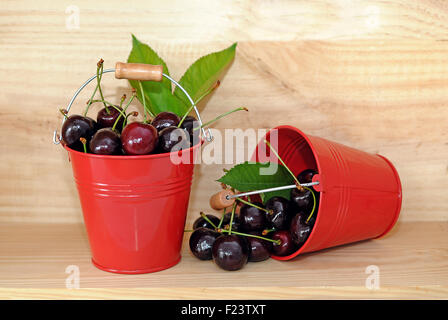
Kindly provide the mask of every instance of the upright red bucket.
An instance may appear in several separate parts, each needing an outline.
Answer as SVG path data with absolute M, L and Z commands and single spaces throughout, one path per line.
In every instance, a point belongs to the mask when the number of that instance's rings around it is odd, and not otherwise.
M 175 164 L 171 161 L 170 153 L 136 156 L 107 156 L 83 153 L 67 148 L 80 198 L 94 265 L 102 270 L 119 273 L 133 274 L 154 272 L 168 268 L 178 263 L 181 257 L 180 253 L 191 187 L 195 156 L 201 143 L 181 152 L 189 152 L 188 163 Z
M 269 131 L 264 139 L 258 145 L 251 159 L 261 162 L 269 161 L 269 152 L 257 152 L 265 149 L 264 140 L 270 141 L 274 129 L 278 135 L 278 144 L 277 149 L 280 156 L 295 175 L 306 169 L 315 169 L 319 173 L 312 179 L 321 183 L 314 188 L 320 193 L 320 201 L 315 224 L 309 237 L 300 249 L 291 255 L 282 257 L 274 256 L 277 260 L 289 260 L 302 253 L 315 251 L 331 247 L 383 236 L 393 227 L 398 218 L 401 206 L 402 198 L 401 183 L 397 172 L 392 163 L 383 156 L 368 153 L 355 149 L 318 137 L 306 135 L 295 127 L 289 126 L 280 126 Z

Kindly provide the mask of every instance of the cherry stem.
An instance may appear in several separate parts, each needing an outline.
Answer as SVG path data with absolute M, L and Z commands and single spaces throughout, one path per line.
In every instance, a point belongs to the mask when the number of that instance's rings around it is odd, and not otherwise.
M 266 229 L 262 231 L 262 235 L 267 235 L 267 234 L 276 230 L 275 228 L 270 228 L 272 229 Z
M 217 88 L 219 87 L 220 83 L 219 79 L 214 85 L 210 88 L 201 96 L 195 101 L 193 105 L 192 104 L 183 116 L 178 125 L 178 127 L 179 129 L 186 118 L 197 104 L 204 98 L 212 92 Z
M 146 100 L 143 88 L 141 81 L 138 81 L 141 94 L 144 108 L 144 123 L 148 123 L 147 117 L 147 113 L 149 113 L 152 118 L 154 118 L 154 115 L 148 110 L 147 109 L 146 104 Z
M 125 121 L 123 122 L 122 129 L 123 130 L 127 124 L 128 120 L 128 119 L 130 116 L 134 116 L 134 117 L 138 116 L 139 113 L 136 111 L 133 112 L 128 114 L 126 117 Z
M 251 237 L 261 239 L 263 240 L 272 242 L 279 245 L 281 244 L 281 241 L 279 240 L 275 240 L 268 238 L 260 236 L 249 234 L 233 231 L 234 234 L 242 236 Z M 222 232 L 226 232 L 230 234 L 231 234 L 230 230 L 220 229 L 217 231 Z
M 208 218 L 204 212 L 200 212 L 201 217 L 205 220 L 211 225 L 212 225 L 214 229 L 215 229 L 219 228 Z
M 101 75 L 102 75 L 103 69 L 103 60 L 101 59 L 98 64 L 100 64 L 100 69 L 97 69 L 97 87 L 100 94 L 100 96 L 103 101 L 103 103 L 107 113 L 110 114 L 110 112 L 106 105 L 105 101 L 104 103 L 104 98 L 101 86 L 101 82 L 102 76 L 101 77 L 100 77 L 99 73 L 101 69 Z
M 278 159 L 287 170 L 293 178 L 295 180 L 296 184 L 296 185 L 301 186 L 301 185 L 297 178 L 292 172 L 289 168 L 281 158 L 277 151 L 271 145 L 267 140 L 264 140 L 265 143 L 276 156 Z
M 59 110 L 66 120 L 68 118 L 67 114 L 67 110 L 65 109 L 59 109 Z
M 232 226 L 235 213 L 236 207 L 236 201 L 233 205 L 232 210 L 230 221 L 229 228 L 229 235 L 231 235 L 232 231 Z
M 313 207 L 311 212 L 306 221 L 306 223 L 308 223 L 314 213 L 316 206 L 316 202 L 317 204 L 316 198 L 314 193 L 311 189 L 307 187 L 302 187 L 305 189 L 309 190 L 311 193 L 313 197 Z
M 97 84 L 89 100 L 88 101 L 86 108 L 84 112 L 84 116 L 86 116 L 91 105 L 93 101 L 93 97 L 94 97 L 98 89 L 98 84 Z M 97 76 L 99 73 L 99 71 L 102 65 L 102 62 L 100 65 L 101 60 L 100 61 L 97 65 Z M 102 71 L 101 74 L 99 76 L 101 82 L 102 75 Z
M 218 229 L 221 228 L 226 212 L 226 208 L 224 208 L 223 211 L 223 213 L 220 221 L 218 225 Z
M 281 158 L 277 152 L 270 144 L 267 140 L 264 140 L 265 144 L 268 145 L 268 146 L 272 152 L 276 155 L 279 160 L 291 175 L 294 179 L 296 183 L 298 189 L 301 191 L 304 189 L 309 190 L 311 193 L 313 197 L 313 207 L 311 213 L 307 219 L 306 222 L 308 222 L 312 216 L 315 210 L 316 204 L 316 198 L 314 193 L 310 188 L 302 186 L 297 178 L 288 167 Z
M 102 102 L 107 104 L 111 107 L 117 110 L 120 114 L 121 115 L 125 117 L 126 117 L 125 110 L 122 110 L 117 106 L 105 100 L 94 100 L 91 102 L 95 103 L 98 102 Z
M 185 228 L 184 232 L 193 232 L 196 230 L 186 229 Z
M 220 82 L 218 79 L 210 88 L 195 101 L 195 105 L 197 105 L 201 100 L 210 94 L 216 89 L 220 86 Z
M 194 105 L 191 105 L 187 111 L 185 113 L 181 119 L 177 127 L 180 128 L 182 124 L 188 115 L 192 110 L 196 104 L 192 104 Z
M 272 212 L 272 210 L 270 210 L 266 209 L 254 204 L 247 201 L 241 198 L 237 197 L 235 199 L 245 204 L 256 208 L 260 210 L 264 211 L 269 214 L 273 213 Z
M 87 142 L 85 138 L 81 137 L 80 140 L 83 145 L 84 153 L 87 153 L 87 149 L 86 144 Z
M 112 103 L 106 100 L 101 99 L 98 99 L 90 101 L 93 103 L 104 103 L 109 106 L 112 107 L 116 106 Z
M 127 104 L 124 109 L 120 109 L 122 105 L 124 99 L 122 97 L 122 100 L 120 104 L 120 108 L 118 108 L 116 109 L 120 111 L 120 115 L 117 118 L 112 128 L 112 130 L 115 130 L 116 126 L 121 118 L 123 116 L 125 119 L 126 120 L 122 123 L 126 122 L 127 118 L 126 111 L 130 104 L 133 100 L 135 97 L 134 93 L 129 100 Z M 124 96 L 125 98 L 125 95 Z
M 222 118 L 232 113 L 239 111 L 250 111 L 245 107 L 240 107 L 235 109 L 220 115 L 214 119 L 211 120 L 203 124 L 201 125 L 203 126 L 193 128 L 193 131 L 198 130 L 213 123 Z
M 123 94 L 123 95 L 120 101 L 120 107 L 121 109 L 122 105 L 126 98 L 126 94 Z

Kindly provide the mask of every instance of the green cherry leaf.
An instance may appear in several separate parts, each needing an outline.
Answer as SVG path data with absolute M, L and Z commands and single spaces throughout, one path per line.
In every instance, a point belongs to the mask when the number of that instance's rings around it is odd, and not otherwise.
M 222 73 L 230 64 L 234 60 L 237 43 L 234 43 L 229 47 L 221 51 L 215 52 L 204 56 L 195 61 L 187 70 L 181 78 L 179 82 L 187 91 L 195 102 L 211 88 L 217 81 Z M 182 91 L 176 87 L 173 93 L 187 105 L 192 105 Z
M 156 65 L 163 65 L 163 72 L 169 76 L 169 71 L 167 66 L 165 62 L 149 45 L 145 44 L 140 41 L 132 34 L 132 49 L 129 55 L 127 62 L 130 63 L 140 63 Z M 171 81 L 165 78 L 164 78 L 161 83 L 155 82 L 150 82 L 158 85 L 162 84 L 171 91 Z
M 149 110 L 149 111 L 155 115 L 159 114 L 160 112 L 167 111 L 172 112 L 182 117 L 188 109 L 188 107 L 184 105 L 184 103 L 174 96 L 170 90 L 164 86 L 159 83 L 155 83 L 150 81 L 142 81 L 142 85 L 145 96 L 146 106 Z M 133 80 L 129 80 L 131 86 L 137 90 L 137 97 L 142 104 L 143 102 L 138 81 Z
M 219 179 L 217 181 L 230 186 L 240 192 L 252 191 L 294 184 L 294 180 L 285 167 L 280 164 L 278 164 L 277 170 L 271 174 L 260 174 L 262 170 L 267 168 L 272 164 L 268 163 L 263 163 L 245 162 L 235 166 L 229 170 Z M 272 197 L 275 196 L 280 196 L 290 200 L 290 190 L 281 190 L 260 194 L 260 195 L 264 203 Z
M 150 112 L 156 115 L 163 111 L 168 111 L 173 112 L 182 117 L 189 108 L 178 98 L 172 94 L 171 81 L 165 78 L 161 82 L 147 81 L 142 81 L 142 85 L 145 97 L 146 105 Z M 169 76 L 169 71 L 167 65 L 159 55 L 148 45 L 141 42 L 132 34 L 132 42 L 133 46 L 127 61 L 129 63 L 143 63 L 163 66 L 163 72 Z M 137 80 L 128 80 L 132 87 L 136 89 L 137 93 L 137 98 L 143 103 L 140 87 Z

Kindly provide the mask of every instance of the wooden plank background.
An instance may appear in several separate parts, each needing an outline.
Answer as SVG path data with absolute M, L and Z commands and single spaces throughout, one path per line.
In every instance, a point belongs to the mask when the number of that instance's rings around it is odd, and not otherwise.
M 284 1 L 139 1 L 128 2 L 119 1 L 2 1 L 0 12 L 0 187 L 0 222 L 82 223 L 82 216 L 67 154 L 61 148 L 52 144 L 52 131 L 60 126 L 61 118 L 57 110 L 67 104 L 72 94 L 95 70 L 96 60 L 104 58 L 106 67 L 112 67 L 114 62 L 126 60 L 131 47 L 130 33 L 155 48 L 167 62 L 174 77 L 179 78 L 190 63 L 202 55 L 238 42 L 236 59 L 223 80 L 222 85 L 207 102 L 203 117 L 209 119 L 225 110 L 242 105 L 250 108 L 250 115 L 239 115 L 220 121 L 214 128 L 268 128 L 282 124 L 294 125 L 306 132 L 371 152 L 377 152 L 389 158 L 396 166 L 402 179 L 404 198 L 401 221 L 429 220 L 446 221 L 448 217 L 448 131 L 448 1 Z M 219 186 L 211 183 L 221 175 L 223 165 L 202 165 L 196 169 L 189 214 L 189 223 L 201 210 L 208 209 L 208 198 Z M 105 76 L 104 86 L 107 99 L 117 101 L 123 92 L 129 92 L 128 83 Z M 80 29 L 66 29 L 67 9 L 71 4 L 79 7 Z M 73 109 L 80 111 L 89 94 L 86 90 Z

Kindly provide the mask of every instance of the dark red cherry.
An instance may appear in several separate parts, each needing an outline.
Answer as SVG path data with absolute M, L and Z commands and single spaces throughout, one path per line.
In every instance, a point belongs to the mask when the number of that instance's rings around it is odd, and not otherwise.
M 110 155 L 114 155 L 121 154 L 122 146 L 119 134 L 115 131 L 110 128 L 102 128 L 95 133 L 91 140 L 89 144 L 91 152 L 95 154 Z
M 143 155 L 151 153 L 154 150 L 158 143 L 158 132 L 152 125 L 138 122 L 132 122 L 125 127 L 121 135 L 121 140 L 125 153 L 131 155 Z
M 89 117 L 84 117 L 89 121 L 90 125 L 94 130 L 94 134 L 99 128 L 97 122 L 93 119 Z M 92 135 L 93 137 L 93 134 Z
M 297 213 L 291 222 L 290 228 L 290 232 L 292 239 L 295 244 L 300 246 L 301 245 L 306 241 L 310 234 L 312 229 L 312 226 L 311 226 L 305 222 L 306 220 L 305 215 L 302 213 Z
M 248 259 L 249 252 L 248 245 L 245 239 L 236 235 L 232 234 L 230 235 L 222 235 L 216 239 L 213 245 L 212 252 L 213 259 L 216 264 L 221 268 L 225 270 L 232 271 L 241 269 L 247 263 Z
M 177 151 L 189 148 L 190 146 L 190 142 L 186 133 L 184 129 L 178 128 L 174 126 L 170 126 L 163 129 L 159 132 L 159 137 L 158 150 L 162 152 L 162 153 L 166 152 Z
M 265 229 L 267 224 L 266 212 L 250 205 L 245 204 L 241 207 L 239 216 L 240 220 L 240 225 L 243 231 L 259 231 Z M 262 203 L 254 202 L 252 203 L 260 207 L 263 207 Z
M 199 135 L 200 131 L 199 129 L 195 130 L 192 129 L 200 127 L 200 124 L 195 117 L 191 116 L 187 116 L 182 123 L 181 126 L 184 130 L 186 130 L 190 139 L 191 145 L 196 145 L 199 141 Z
M 204 228 L 197 228 L 191 235 L 189 241 L 190 250 L 198 259 L 203 260 L 212 260 L 212 249 L 215 241 L 221 234 L 210 229 Z
M 313 202 L 312 191 L 311 191 L 307 189 L 303 189 L 303 191 L 301 191 L 297 188 L 293 188 L 292 190 L 291 188 L 291 201 L 295 204 L 296 210 L 297 211 L 308 211 L 309 208 L 310 210 L 310 205 L 312 208 Z
M 180 121 L 180 118 L 175 113 L 169 112 L 161 112 L 153 119 L 151 123 L 157 130 L 158 131 L 160 131 L 165 128 L 172 126 L 177 127 Z
M 316 173 L 317 175 L 317 171 L 312 169 L 306 169 L 299 173 L 299 174 L 297 177 L 300 183 L 308 183 L 312 182 L 313 177 Z
M 272 239 L 275 240 L 281 240 L 280 244 L 273 243 L 272 249 L 272 253 L 278 256 L 286 256 L 291 254 L 294 252 L 296 248 L 291 236 L 291 234 L 286 230 L 279 230 L 281 231 L 277 231 L 272 234 Z
M 257 238 L 247 236 L 246 239 L 248 243 L 249 249 L 249 254 L 248 261 L 253 262 L 257 262 L 266 260 L 270 257 L 272 249 L 272 242 Z M 258 233 L 255 235 L 259 235 Z
M 120 133 L 123 125 L 124 119 L 123 115 L 120 117 L 121 114 L 116 108 L 123 110 L 121 107 L 117 106 L 113 107 L 109 106 L 106 111 L 106 108 L 103 108 L 98 112 L 97 117 L 97 123 L 99 128 L 112 128 L 119 116 L 120 118 L 116 126 L 115 127 Z
M 83 146 L 81 142 L 80 143 L 80 138 L 85 138 L 88 143 L 96 131 L 96 123 L 93 119 L 79 115 L 72 115 L 65 120 L 61 130 L 62 140 L 67 146 L 71 148 L 79 151 L 83 150 Z
M 319 193 L 315 191 L 311 188 L 312 191 L 305 189 L 301 191 L 296 188 L 291 190 L 291 200 L 294 204 L 296 211 L 301 211 L 310 212 L 312 209 L 314 203 L 312 193 L 315 195 L 316 201 L 316 211 L 318 206 L 319 200 Z M 306 169 L 300 173 L 297 177 L 300 183 L 308 183 L 312 182 L 312 180 L 317 171 L 312 169 Z
M 237 214 L 235 214 L 232 221 L 232 230 L 235 231 L 240 231 L 240 222 L 239 215 Z M 229 212 L 224 215 L 222 226 L 226 229 L 228 230 L 230 228 L 231 212 Z
M 193 224 L 193 229 L 203 228 L 214 229 L 214 227 L 207 221 L 202 217 L 198 217 Z M 217 226 L 219 225 L 220 219 L 217 217 L 213 215 L 208 215 L 209 214 L 206 215 L 209 220 Z
M 266 209 L 271 210 L 267 215 L 267 219 L 271 226 L 277 230 L 285 230 L 289 228 L 289 225 L 293 215 L 292 209 L 288 200 L 282 197 L 275 196 L 269 199 L 266 203 Z

